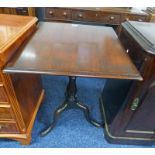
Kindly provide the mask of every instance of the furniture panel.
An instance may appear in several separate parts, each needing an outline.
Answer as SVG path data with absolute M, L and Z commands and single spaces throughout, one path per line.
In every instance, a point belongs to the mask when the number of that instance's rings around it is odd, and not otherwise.
M 0 84 L 0 105 L 3 104 L 8 104 L 8 100 L 5 89 L 3 85 L 4 84 Z
M 93 11 L 78 10 L 72 10 L 72 20 L 79 21 L 86 21 L 90 22 L 95 21 L 97 22 L 99 18 L 99 14 L 97 12 Z
M 147 20 L 146 17 L 147 16 L 134 15 L 135 16 L 131 15 L 129 15 L 129 14 L 125 16 L 124 19 L 121 20 L 125 21 L 129 20 L 134 21 L 145 22 Z
M 9 120 L 14 119 L 13 113 L 11 107 L 7 106 L 9 107 L 0 107 L 0 120 Z
M 52 20 L 70 20 L 71 18 L 71 10 L 66 9 L 62 9 L 50 8 L 45 8 L 45 19 Z
M 130 110 L 134 111 L 133 117 L 131 118 L 129 123 L 127 124 L 126 128 L 126 132 L 128 133 L 142 134 L 142 135 L 145 134 L 149 136 L 147 137 L 154 138 L 155 138 L 155 119 L 154 121 L 155 116 L 154 112 L 155 106 L 155 99 L 154 95 L 155 89 L 155 84 L 154 86 L 155 79 L 153 79 L 153 80 L 147 89 L 147 90 L 144 95 L 142 99 L 141 99 L 136 107 L 133 106 L 135 105 L 131 105 Z M 138 97 L 137 100 L 139 99 Z
M 16 123 L 4 122 L 0 122 L 0 134 L 15 134 L 19 133 L 19 131 Z
M 117 14 L 113 14 L 107 13 L 109 14 L 105 13 L 100 13 L 99 17 L 99 21 L 102 23 L 108 24 L 112 24 L 113 26 L 113 24 L 116 25 L 114 24 L 119 25 L 121 22 L 121 15 Z
M 29 125 L 36 109 L 38 100 L 38 96 L 41 96 L 42 91 L 42 87 L 41 80 L 40 76 L 31 74 L 12 74 L 10 75 L 14 89 L 18 102 L 20 102 L 19 106 L 21 111 L 25 126 L 26 126 L 27 129 Z
M 138 43 L 134 41 L 128 33 L 127 31 L 126 33 L 126 31 L 122 29 L 120 36 L 119 34 L 119 39 L 120 39 L 123 46 L 130 57 L 135 65 L 136 65 L 137 69 L 139 69 L 140 71 L 140 69 L 143 65 L 143 63 L 149 59 L 145 52 L 146 51 L 143 51 Z

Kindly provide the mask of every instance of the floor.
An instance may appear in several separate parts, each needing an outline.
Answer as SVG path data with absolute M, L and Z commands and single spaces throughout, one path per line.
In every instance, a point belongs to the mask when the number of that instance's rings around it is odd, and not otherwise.
M 71 109 L 63 113 L 60 118 L 56 126 L 47 136 L 43 137 L 39 137 L 39 132 L 44 128 L 46 124 L 48 124 L 52 121 L 53 111 L 59 104 L 63 102 L 64 98 L 64 92 L 67 84 L 68 78 L 61 76 L 42 76 L 43 85 L 46 91 L 45 99 L 40 108 L 35 122 L 32 134 L 32 143 L 28 146 L 24 146 L 15 141 L 6 139 L 0 139 L 0 147 L 3 148 L 61 148 L 132 148 L 130 147 L 138 148 L 147 147 L 149 146 L 123 145 L 118 145 L 110 144 L 104 139 L 103 128 L 97 128 L 93 126 L 86 121 L 82 111 L 75 109 Z M 78 92 L 78 96 L 82 102 L 86 103 L 90 108 L 92 112 L 92 116 L 99 121 L 101 121 L 100 113 L 99 108 L 99 103 L 98 99 L 105 84 L 106 80 L 102 79 L 88 78 L 78 78 L 77 80 Z M 149 147 L 155 147 L 155 145 L 153 145 Z

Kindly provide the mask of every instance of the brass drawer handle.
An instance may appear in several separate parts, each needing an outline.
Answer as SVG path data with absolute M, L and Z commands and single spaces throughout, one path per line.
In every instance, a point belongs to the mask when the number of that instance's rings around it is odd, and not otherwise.
M 67 13 L 65 12 L 62 14 L 65 16 L 67 16 Z
M 52 15 L 53 15 L 53 11 L 49 11 L 49 14 Z
M 82 18 L 84 16 L 81 14 L 82 13 L 78 14 L 78 17 Z
M 139 100 L 140 102 L 139 98 L 135 98 L 133 102 L 132 101 L 131 110 L 134 111 L 137 109 L 137 108 L 139 104 Z

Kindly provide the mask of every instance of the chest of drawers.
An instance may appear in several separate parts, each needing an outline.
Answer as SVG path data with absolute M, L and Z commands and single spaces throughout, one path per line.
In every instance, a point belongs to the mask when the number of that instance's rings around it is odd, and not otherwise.
M 36 28 L 36 24 L 37 18 L 33 17 L 24 16 L 8 15 L 0 14 L 0 138 L 9 138 L 20 141 L 23 144 L 29 144 L 31 141 L 31 131 L 33 126 L 34 120 L 42 100 L 44 94 L 44 90 L 42 88 L 40 76 L 36 75 L 12 74 L 10 75 L 3 73 L 3 69 L 10 59 L 16 55 L 18 50 L 20 53 L 20 49 L 26 40 L 32 35 Z

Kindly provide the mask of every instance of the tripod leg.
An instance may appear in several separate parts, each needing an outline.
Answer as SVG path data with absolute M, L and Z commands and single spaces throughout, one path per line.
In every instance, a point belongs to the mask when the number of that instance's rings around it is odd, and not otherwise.
M 53 121 L 50 126 L 44 129 L 40 132 L 40 136 L 42 136 L 42 137 L 48 134 L 55 126 L 60 115 L 68 106 L 68 105 L 65 101 L 63 104 L 58 107 L 54 113 L 54 114 L 53 118 L 54 116 Z
M 87 105 L 82 104 L 78 102 L 76 104 L 78 108 L 82 109 L 87 120 L 87 121 L 96 127 L 103 127 L 103 124 L 98 122 L 92 118 L 91 118 L 89 109 Z

